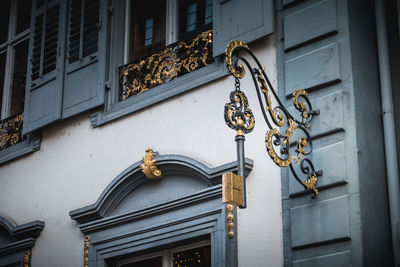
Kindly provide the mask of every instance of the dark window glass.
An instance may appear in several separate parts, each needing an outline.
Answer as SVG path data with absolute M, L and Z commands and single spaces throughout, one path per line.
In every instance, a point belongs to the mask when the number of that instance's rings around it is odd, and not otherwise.
M 149 259 L 141 261 L 134 262 L 125 264 L 122 264 L 121 267 L 162 267 L 162 257 L 157 257 L 155 258 Z
M 0 53 L 0 113 L 1 111 L 3 95 L 3 91 L 4 81 L 5 73 L 6 57 L 6 53 L 2 53 L 1 55 Z
M 211 246 L 209 245 L 207 246 L 201 247 L 188 250 L 180 251 L 173 254 L 173 266 L 176 267 L 211 267 Z
M 179 39 L 183 38 L 185 35 L 195 31 L 200 30 L 203 28 L 207 28 L 212 22 L 212 0 L 179 0 L 179 22 L 178 20 L 179 28 Z
M 27 57 L 28 53 L 29 40 L 27 39 L 15 46 L 15 53 L 13 75 L 11 99 L 10 116 L 19 113 L 23 113 L 24 109 L 25 89 L 26 83 Z
M 32 1 L 30 0 L 17 0 L 17 34 L 29 28 L 30 24 L 30 20 L 31 10 Z
M 206 0 L 205 7 L 205 18 L 204 22 L 206 25 L 212 23 L 213 10 L 212 7 L 212 0 Z
M 9 19 L 10 12 L 11 0 L 3 0 L 2 2 L 1 0 L 0 17 L 0 44 L 1 44 L 7 41 L 8 37 Z
M 44 1 L 46 0 L 37 0 L 37 4 L 36 7 L 39 8 L 44 5 Z
M 144 1 L 140 0 L 132 1 L 131 10 L 130 44 L 130 49 L 129 62 L 160 49 L 165 46 L 166 26 L 165 27 L 166 17 L 166 0 L 148 0 Z

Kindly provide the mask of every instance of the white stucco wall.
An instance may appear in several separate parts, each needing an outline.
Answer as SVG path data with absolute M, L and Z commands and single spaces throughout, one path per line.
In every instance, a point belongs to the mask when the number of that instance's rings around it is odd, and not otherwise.
M 77 224 L 68 215 L 69 211 L 94 203 L 106 186 L 123 170 L 143 157 L 145 149 L 149 147 L 161 154 L 180 154 L 195 158 L 211 166 L 215 166 L 236 160 L 235 132 L 226 126 L 223 117 L 224 104 L 229 101 L 229 94 L 234 88 L 234 81 L 232 77 L 227 77 L 100 127 L 95 129 L 91 128 L 88 112 L 62 122 L 55 123 L 43 129 L 41 147 L 39 151 L 0 166 L 0 215 L 9 217 L 19 225 L 34 220 L 45 220 L 45 226 L 33 250 L 32 259 L 32 267 L 56 266 L 60 267 L 83 266 L 83 249 L 84 237 L 79 230 Z M 267 127 L 263 120 L 252 81 L 248 75 L 241 82 L 242 88 L 246 93 L 256 117 L 256 126 L 252 134 L 247 134 L 245 148 L 246 156 L 254 160 L 254 168 L 247 180 L 247 190 L 248 208 L 238 211 L 239 265 L 243 267 L 260 266 L 283 266 L 282 239 L 281 192 L 280 169 L 269 159 L 264 146 L 264 137 Z M 258 42 L 251 47 L 264 66 L 272 82 L 276 87 L 276 48 L 273 35 Z

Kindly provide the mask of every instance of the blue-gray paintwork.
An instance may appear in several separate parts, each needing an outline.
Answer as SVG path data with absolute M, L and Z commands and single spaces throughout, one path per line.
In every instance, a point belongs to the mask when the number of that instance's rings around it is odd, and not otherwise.
M 317 267 L 321 266 L 328 267 L 346 267 L 351 266 L 351 253 L 350 251 L 346 251 L 344 252 L 336 253 L 317 257 L 311 258 L 295 261 L 293 261 L 293 267 Z
M 293 248 L 322 242 L 333 241 L 340 239 L 350 238 L 349 216 L 348 205 L 348 197 L 347 195 L 336 198 L 317 202 L 293 208 L 290 209 L 291 225 L 291 243 Z
M 361 266 L 390 266 L 390 243 L 382 134 L 380 118 L 379 87 L 377 71 L 374 25 L 373 5 L 367 5 L 362 1 L 350 1 L 344 0 L 328 1 L 308 0 L 288 2 L 277 1 L 278 33 L 278 87 L 279 95 L 289 105 L 293 105 L 288 96 L 295 86 L 307 86 L 313 107 L 320 109 L 321 114 L 315 117 L 311 124 L 314 149 L 313 161 L 317 170 L 323 168 L 324 174 L 319 180 L 320 192 L 317 199 L 313 200 L 307 195 L 301 194 L 297 185 L 290 180 L 288 169 L 282 169 L 282 196 L 284 259 L 284 266 L 338 266 L 342 265 Z M 322 66 L 317 59 L 326 60 L 328 66 Z M 316 72 L 316 66 L 320 66 L 321 73 Z M 333 58 L 327 57 L 331 51 Z M 298 141 L 294 136 L 292 142 Z M 307 79 L 308 71 L 312 72 Z M 309 210 L 303 207 L 314 207 Z M 296 65 L 288 66 L 288 62 Z
M 333 33 L 337 30 L 336 13 L 336 0 L 324 0 L 301 10 L 284 17 L 284 48 L 286 49 L 293 48 L 307 42 L 327 34 Z
M 51 1 L 48 7 L 49 8 L 56 4 L 60 5 L 59 27 L 57 61 L 57 66 L 55 70 L 31 82 L 31 60 L 28 60 L 27 84 L 26 89 L 23 132 L 24 134 L 40 128 L 57 120 L 64 119 L 103 104 L 104 102 L 104 89 L 106 66 L 107 24 L 108 20 L 107 1 L 100 0 L 100 15 L 98 52 L 72 64 L 65 60 L 66 47 L 67 43 L 66 39 L 68 28 L 68 1 Z M 34 25 L 35 17 L 44 12 L 46 6 L 36 9 L 36 1 L 34 1 L 32 11 L 31 24 Z M 30 37 L 30 47 L 28 57 L 31 58 L 34 38 L 34 27 L 32 26 Z
M 297 89 L 302 89 L 315 87 L 340 82 L 339 54 L 337 42 L 307 53 L 298 57 L 285 61 L 285 74 L 286 72 L 285 80 L 286 94 L 290 95 Z
M 17 225 L 10 220 L 4 217 L 0 216 L 0 235 L 6 235 L 4 236 L 0 236 L 0 240 L 2 240 L 2 243 L 0 243 L 0 266 L 22 266 L 24 258 L 25 251 L 31 251 L 34 245 L 36 240 L 44 227 L 44 221 L 35 221 L 21 225 Z M 8 241 L 10 242 L 3 242 Z
M 48 9 L 57 4 L 60 4 L 58 43 L 58 48 L 56 69 L 39 78 L 34 81 L 31 80 L 32 69 L 32 61 L 28 59 L 24 112 L 23 134 L 30 132 L 43 126 L 60 119 L 61 118 L 62 96 L 62 77 L 64 70 L 64 60 L 65 46 L 63 45 L 65 41 L 66 19 L 66 9 L 67 1 L 56 0 L 49 2 Z M 35 19 L 37 16 L 46 12 L 44 4 L 40 9 L 36 9 L 36 0 L 32 4 L 31 25 L 35 25 Z M 32 58 L 34 37 L 34 26 L 31 27 L 30 36 L 28 58 Z
M 98 106 L 104 104 L 104 93 L 105 89 L 104 85 L 105 81 L 106 63 L 107 27 L 106 27 L 108 19 L 107 1 L 103 0 L 100 0 L 99 16 L 101 23 L 99 23 L 98 38 L 98 51 L 82 59 L 82 61 L 77 61 L 70 64 L 67 59 L 65 62 L 64 84 L 63 93 L 63 102 L 62 119 L 69 117 Z
M 4 163 L 16 158 L 27 154 L 36 151 L 40 149 L 41 135 L 37 132 L 33 132 L 26 135 L 24 140 L 21 142 L 10 147 L 6 148 L 1 151 L 0 152 L 0 164 Z
M 222 193 L 221 178 L 223 173 L 237 169 L 237 162 L 229 163 L 215 168 L 211 168 L 193 159 L 177 155 L 156 156 L 157 165 L 164 175 L 161 181 L 149 181 L 142 173 L 140 167 L 141 161 L 134 164 L 117 176 L 103 192 L 95 204 L 70 212 L 70 216 L 77 221 L 82 232 L 91 236 L 89 255 L 89 266 L 108 266 L 115 263 L 116 259 L 134 253 L 142 253 L 205 239 L 210 240 L 212 249 L 212 266 L 237 266 L 237 239 L 228 239 L 226 225 L 226 210 L 221 201 Z M 252 168 L 252 161 L 246 159 L 246 169 L 248 173 Z
M 273 32 L 274 28 L 273 5 L 273 0 L 252 0 L 248 1 L 234 0 L 225 1 L 213 0 L 213 53 L 215 57 L 224 53 L 226 48 L 230 41 L 235 40 L 239 40 L 245 43 L 249 43 Z

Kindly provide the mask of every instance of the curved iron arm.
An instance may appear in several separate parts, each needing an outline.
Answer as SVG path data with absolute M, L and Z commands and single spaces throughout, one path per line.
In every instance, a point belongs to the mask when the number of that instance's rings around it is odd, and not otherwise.
M 255 125 L 255 120 L 252 111 L 249 107 L 247 98 L 243 91 L 240 90 L 240 80 L 246 75 L 245 67 L 238 62 L 243 62 L 250 73 L 256 90 L 263 116 L 269 128 L 265 138 L 267 152 L 276 164 L 281 167 L 289 167 L 295 179 L 308 191 L 313 193 L 313 199 L 318 195 L 317 182 L 319 176 L 322 176 L 322 170 L 316 171 L 312 162 L 307 156 L 311 155 L 313 149 L 311 136 L 309 132 L 311 131 L 310 123 L 313 117 L 319 114 L 319 110 L 314 110 L 309 99 L 306 91 L 302 89 L 298 89 L 293 93 L 292 98 L 294 106 L 300 113 L 300 119 L 297 119 L 288 111 L 279 98 L 259 61 L 246 44 L 239 41 L 232 41 L 228 46 L 225 53 L 227 66 L 232 75 L 235 77 L 235 90 L 230 93 L 230 102 L 225 105 L 224 117 L 226 122 L 229 127 L 237 131 L 237 138 L 252 131 Z M 295 133 L 298 133 L 298 141 L 294 143 L 296 147 L 295 151 L 297 155 L 293 156 L 290 154 L 291 140 Z M 239 55 L 240 51 L 246 53 L 252 58 L 257 65 L 254 69 L 247 59 Z M 300 170 L 305 179 L 300 178 L 293 165 L 294 163 L 299 165 Z M 271 92 L 277 104 L 273 105 L 270 95 Z

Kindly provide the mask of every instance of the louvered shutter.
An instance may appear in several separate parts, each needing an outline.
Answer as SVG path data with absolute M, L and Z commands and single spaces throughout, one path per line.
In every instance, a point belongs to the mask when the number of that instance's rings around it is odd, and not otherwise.
M 106 18 L 105 9 L 101 0 L 70 0 L 68 4 L 68 15 L 67 48 L 65 67 L 62 119 L 68 117 L 95 107 L 104 103 L 104 81 L 105 69 L 104 65 L 105 59 L 105 30 L 101 23 L 101 17 L 105 16 L 104 21 Z
M 239 40 L 246 43 L 249 43 L 273 32 L 273 1 L 271 0 L 218 0 L 213 0 L 213 55 L 217 56 L 225 52 L 225 49 L 231 40 Z
M 56 0 L 50 1 L 46 1 L 34 0 L 32 9 L 29 58 L 28 64 L 26 94 L 24 113 L 24 117 L 23 134 L 27 133 L 39 128 L 61 118 L 62 90 L 62 77 L 64 62 L 64 57 L 63 34 L 65 34 L 65 18 L 63 11 L 65 7 L 63 1 Z

